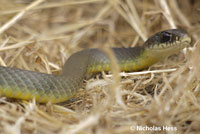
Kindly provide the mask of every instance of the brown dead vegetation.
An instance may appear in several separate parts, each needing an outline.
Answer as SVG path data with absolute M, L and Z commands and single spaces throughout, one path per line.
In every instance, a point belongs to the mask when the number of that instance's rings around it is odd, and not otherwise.
M 113 68 L 114 77 L 103 73 L 103 78 L 96 77 L 88 80 L 81 91 L 72 102 L 62 105 L 58 105 L 48 104 L 44 105 L 38 104 L 33 101 L 28 102 L 17 100 L 12 101 L 6 98 L 0 98 L 0 133 L 20 134 L 24 134 L 28 133 L 33 134 L 102 134 L 149 133 L 164 133 L 168 134 L 177 133 L 198 133 L 200 130 L 200 87 L 199 83 L 200 75 L 200 64 L 199 54 L 200 46 L 199 42 L 200 30 L 200 1 L 196 0 L 119 0 L 0 0 L 0 64 L 4 66 L 16 67 L 24 69 L 57 74 L 62 70 L 62 66 L 68 57 L 75 52 L 87 48 L 122 47 L 132 47 L 136 45 L 142 45 L 145 40 L 154 33 L 165 29 L 180 28 L 187 30 L 192 37 L 193 41 L 191 47 L 185 51 L 172 56 L 165 60 L 139 73 L 137 72 L 121 74 L 124 75 L 120 80 L 117 69 Z M 144 131 L 135 129 L 138 127 L 150 127 L 154 130 Z M 167 126 L 171 130 L 163 130 L 163 126 Z M 161 127 L 162 130 L 155 130 Z

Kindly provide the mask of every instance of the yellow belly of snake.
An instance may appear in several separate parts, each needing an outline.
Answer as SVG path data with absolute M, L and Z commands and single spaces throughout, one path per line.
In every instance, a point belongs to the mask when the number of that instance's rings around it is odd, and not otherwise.
M 86 75 L 90 73 L 110 70 L 110 61 L 107 55 L 103 52 L 97 49 L 88 49 L 81 51 L 74 54 L 67 60 L 65 64 L 61 75 L 57 75 L 47 74 L 36 72 L 19 69 L 0 66 L 0 95 L 5 96 L 9 98 L 13 98 L 27 100 L 35 99 L 38 102 L 44 103 L 49 102 L 56 103 L 63 102 L 71 98 L 78 92 L 81 87 Z M 151 37 L 145 42 L 143 46 L 139 47 L 127 48 L 112 48 L 114 54 L 116 58 L 121 71 L 136 71 L 144 69 L 170 55 L 177 52 L 185 47 L 189 44 L 191 40 L 185 31 L 177 29 L 173 29 L 160 32 L 156 34 Z

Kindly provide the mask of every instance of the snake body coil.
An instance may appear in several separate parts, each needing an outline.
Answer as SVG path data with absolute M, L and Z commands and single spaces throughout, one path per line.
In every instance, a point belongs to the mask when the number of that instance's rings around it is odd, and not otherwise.
M 64 66 L 63 71 L 61 75 L 57 75 L 47 74 L 36 72 L 19 69 L 0 66 L 0 95 L 5 96 L 11 98 L 15 98 L 19 99 L 30 100 L 34 98 L 38 102 L 45 103 L 49 101 L 53 103 L 63 102 L 69 99 L 78 92 L 78 90 L 82 85 L 82 83 L 86 75 L 90 73 L 102 71 L 110 71 L 110 60 L 104 52 L 97 49 L 87 49 L 82 51 L 75 53 L 67 60 Z M 112 48 L 113 51 L 122 72 L 123 71 L 135 71 L 140 70 L 146 68 L 155 63 L 170 55 L 175 53 L 187 46 L 191 41 L 191 39 L 185 31 L 177 29 L 172 29 L 157 33 L 151 37 L 145 42 L 143 46 L 139 47 L 129 48 Z

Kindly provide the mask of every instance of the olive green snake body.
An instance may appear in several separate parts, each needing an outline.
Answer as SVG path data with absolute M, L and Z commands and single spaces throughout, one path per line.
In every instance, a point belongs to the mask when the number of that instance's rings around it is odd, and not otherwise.
M 73 97 L 79 90 L 82 86 L 82 82 L 87 74 L 97 72 L 110 70 L 110 60 L 106 54 L 102 51 L 98 49 L 87 49 L 73 54 L 66 62 L 63 68 L 62 75 L 57 75 L 47 74 L 14 68 L 0 66 L 0 95 L 5 96 L 9 98 L 13 98 L 27 100 L 35 99 L 38 102 L 44 103 L 49 102 L 56 103 L 63 102 Z M 116 58 L 121 71 L 137 71 L 146 68 L 170 55 L 175 53 L 187 46 L 192 40 L 184 30 L 175 29 L 171 29 L 157 33 L 151 37 L 145 42 L 143 46 L 130 48 L 111 48 Z

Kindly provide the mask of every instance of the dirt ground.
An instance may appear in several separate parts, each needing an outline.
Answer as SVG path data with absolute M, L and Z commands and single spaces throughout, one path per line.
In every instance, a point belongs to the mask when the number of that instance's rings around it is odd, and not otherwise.
M 58 74 L 61 72 L 63 64 L 72 53 L 88 48 L 117 47 L 132 47 L 142 45 L 147 38 L 156 32 L 167 29 L 176 28 L 185 29 L 193 39 L 190 47 L 162 61 L 139 73 L 137 72 L 121 73 L 122 76 L 120 80 L 117 74 L 110 78 L 111 73 L 107 74 L 104 73 L 87 80 L 78 94 L 74 98 L 67 103 L 61 105 L 48 103 L 49 104 L 38 104 L 34 100 L 28 101 L 16 100 L 0 97 L 0 134 L 86 134 L 138 134 L 142 133 L 149 134 L 193 134 L 200 133 L 200 86 L 199 82 L 200 78 L 200 45 L 199 41 L 200 33 L 200 0 L 104 0 L 0 0 L 0 65 L 47 73 Z

